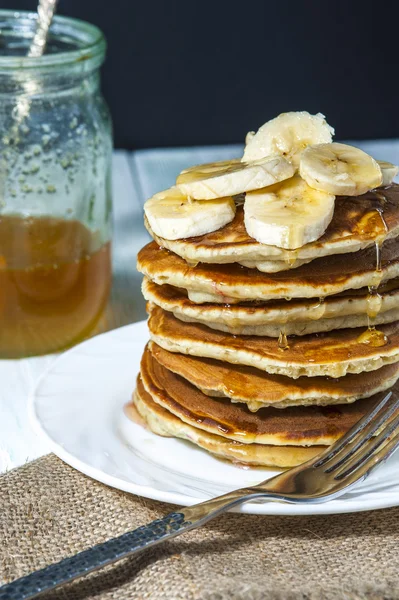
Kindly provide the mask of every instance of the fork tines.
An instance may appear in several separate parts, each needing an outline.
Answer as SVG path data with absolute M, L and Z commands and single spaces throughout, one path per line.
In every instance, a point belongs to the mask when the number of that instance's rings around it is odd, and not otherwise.
M 320 458 L 313 466 L 317 468 L 325 466 L 325 473 L 335 473 L 334 479 L 340 480 L 356 472 L 356 477 L 366 476 L 371 468 L 377 463 L 387 459 L 399 445 L 399 396 L 390 391 L 380 402 L 337 442 L 323 453 Z

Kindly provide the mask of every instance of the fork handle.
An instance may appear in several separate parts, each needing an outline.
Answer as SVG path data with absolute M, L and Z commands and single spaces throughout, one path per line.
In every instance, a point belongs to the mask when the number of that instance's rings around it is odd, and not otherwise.
M 177 536 L 186 531 L 196 528 L 232 507 L 254 498 L 254 493 L 248 493 L 246 489 L 236 491 L 185 509 L 179 512 L 173 512 L 144 526 L 86 550 L 71 557 L 32 573 L 15 581 L 0 587 L 0 600 L 26 600 L 34 598 L 46 591 L 53 589 L 133 554 Z

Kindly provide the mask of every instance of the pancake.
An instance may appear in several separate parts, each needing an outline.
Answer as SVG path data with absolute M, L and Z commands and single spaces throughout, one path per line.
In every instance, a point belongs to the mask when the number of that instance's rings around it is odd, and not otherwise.
M 285 375 L 291 378 L 321 376 L 341 377 L 349 373 L 360 373 L 364 371 L 375 371 L 384 365 L 399 362 L 399 323 L 379 326 L 380 336 L 386 336 L 386 344 L 376 347 L 372 338 L 364 335 L 364 329 L 346 329 L 300 337 L 289 338 L 289 348 L 280 350 L 276 339 L 256 336 L 235 336 L 210 329 L 202 325 L 182 322 L 171 314 L 154 305 L 149 305 L 150 315 L 148 323 L 151 339 L 161 347 L 172 352 L 217 359 L 230 363 L 251 366 L 275 374 Z
M 188 425 L 154 402 L 144 388 L 140 379 L 133 397 L 133 403 L 127 407 L 126 411 L 128 415 L 132 413 L 132 408 L 136 409 L 138 413 L 151 431 L 162 436 L 179 438 L 190 442 L 210 452 L 219 458 L 228 460 L 238 464 L 254 466 L 263 466 L 287 468 L 306 462 L 324 450 L 324 446 L 305 447 L 301 446 L 271 446 L 255 444 L 245 444 L 229 440 L 221 436 L 212 434 Z
M 296 250 L 287 250 L 258 243 L 249 236 L 245 230 L 242 206 L 238 206 L 235 218 L 232 222 L 219 230 L 202 236 L 182 240 L 170 241 L 156 236 L 146 223 L 147 229 L 160 246 L 170 250 L 191 263 L 224 263 L 245 262 L 246 266 L 256 267 L 260 270 L 273 269 L 273 264 L 268 266 L 267 262 L 272 263 L 279 261 L 278 269 L 289 269 L 299 267 L 302 261 L 330 255 L 356 252 L 373 245 L 376 240 L 393 238 L 399 236 L 399 184 L 392 185 L 372 191 L 358 197 L 337 197 L 332 221 L 322 237 Z
M 316 321 L 300 322 L 290 323 L 283 327 L 285 335 L 295 335 L 302 336 L 315 333 L 326 332 L 338 329 L 351 328 L 367 327 L 369 322 L 367 314 L 361 315 L 352 315 L 328 319 L 320 319 Z M 236 327 L 232 328 L 222 323 L 211 323 L 204 319 L 200 318 L 196 319 L 179 316 L 176 317 L 184 321 L 207 325 L 210 328 L 236 335 L 253 335 L 279 338 L 282 330 L 282 325 L 271 325 Z M 374 326 L 394 322 L 399 320 L 399 308 L 383 313 L 379 312 L 372 320 Z
M 233 402 L 245 403 L 250 411 L 255 412 L 266 405 L 281 409 L 290 406 L 327 405 L 351 403 L 359 399 L 368 397 L 392 387 L 399 377 L 399 362 L 385 366 L 375 371 L 358 374 L 350 374 L 338 379 L 326 377 L 301 377 L 295 380 L 281 375 L 272 375 L 251 367 L 235 365 L 215 360 L 169 352 L 150 341 L 148 350 L 157 362 L 165 368 L 188 381 L 207 395 L 215 397 L 227 397 Z
M 370 410 L 377 400 L 375 396 L 352 403 L 331 408 L 318 406 L 296 407 L 289 407 L 283 410 L 270 407 L 260 409 L 256 413 L 249 411 L 245 404 L 232 404 L 228 398 L 213 398 L 206 395 L 182 377 L 168 370 L 159 363 L 147 349 L 142 356 L 140 375 L 145 389 L 154 401 L 186 423 L 203 430 L 233 440 L 250 444 L 311 446 L 332 444 Z
M 204 324 L 211 328 L 237 335 L 253 335 L 271 337 L 278 337 L 283 326 L 287 335 L 301 335 L 350 327 L 368 326 L 367 312 L 371 310 L 367 299 L 368 289 L 363 289 L 356 293 L 338 296 L 328 296 L 323 302 L 319 300 L 299 299 L 288 301 L 283 299 L 259 303 L 241 303 L 228 306 L 215 303 L 197 304 L 191 301 L 184 290 L 165 284 L 160 286 L 144 277 L 142 291 L 145 299 L 154 303 L 183 321 Z M 381 300 L 379 313 L 372 319 L 374 325 L 393 322 L 399 319 L 399 289 L 390 290 L 389 281 L 385 289 L 378 289 Z
M 391 240 L 383 244 L 381 251 L 381 268 L 377 271 L 376 248 L 372 247 L 355 253 L 331 256 L 314 260 L 310 263 L 294 270 L 271 274 L 261 273 L 255 269 L 245 268 L 237 264 L 211 265 L 199 264 L 195 267 L 191 267 L 180 257 L 159 247 L 155 242 L 148 244 L 139 252 L 137 267 L 140 272 L 159 285 L 166 284 L 187 290 L 188 296 L 194 302 L 234 303 L 251 300 L 266 300 L 286 298 L 307 298 L 322 297 L 339 293 L 351 289 L 359 289 L 366 286 L 374 286 L 399 276 L 399 241 Z

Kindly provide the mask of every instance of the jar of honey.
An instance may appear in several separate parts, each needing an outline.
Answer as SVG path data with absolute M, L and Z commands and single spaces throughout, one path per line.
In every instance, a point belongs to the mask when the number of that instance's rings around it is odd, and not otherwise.
M 106 46 L 105 40 L 99 29 L 86 22 L 56 16 L 50 30 L 45 54 L 38 58 L 27 57 L 28 49 L 36 28 L 36 14 L 0 10 L 0 358 L 14 358 L 57 351 L 80 341 L 92 331 L 106 304 L 111 280 L 110 246 L 112 213 L 111 188 L 112 132 L 109 113 L 99 88 L 99 69 L 104 59 Z

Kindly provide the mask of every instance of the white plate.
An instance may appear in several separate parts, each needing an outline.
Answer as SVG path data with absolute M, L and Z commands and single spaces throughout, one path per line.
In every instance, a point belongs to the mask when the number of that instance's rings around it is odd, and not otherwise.
M 244 469 L 221 461 L 195 446 L 183 441 L 156 436 L 128 419 L 122 409 L 129 401 L 134 388 L 142 352 L 148 337 L 146 322 L 140 322 L 93 338 L 77 346 L 59 357 L 41 377 L 30 400 L 30 413 L 36 427 L 45 437 L 54 453 L 67 463 L 89 476 L 113 487 L 142 496 L 181 505 L 190 505 L 239 487 L 254 484 L 273 475 L 277 471 L 254 469 Z M 242 512 L 260 514 L 320 514 L 359 511 L 399 505 L 399 453 L 395 454 L 385 465 L 358 486 L 339 499 L 321 504 L 299 506 L 280 503 L 249 503 L 241 508 Z

